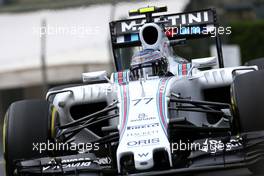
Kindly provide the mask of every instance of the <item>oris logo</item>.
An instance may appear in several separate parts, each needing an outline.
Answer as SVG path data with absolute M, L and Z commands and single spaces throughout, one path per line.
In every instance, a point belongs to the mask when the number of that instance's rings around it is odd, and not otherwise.
M 132 147 L 143 146 L 157 144 L 160 142 L 159 138 L 153 138 L 151 139 L 144 139 L 140 140 L 130 141 L 127 143 L 127 146 Z

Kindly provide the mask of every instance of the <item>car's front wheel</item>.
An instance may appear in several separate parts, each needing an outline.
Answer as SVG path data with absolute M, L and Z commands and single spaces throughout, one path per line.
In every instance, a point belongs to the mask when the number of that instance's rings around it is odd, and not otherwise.
M 258 71 L 254 71 L 247 73 L 239 75 L 235 78 L 233 83 L 231 89 L 233 112 L 235 116 L 235 122 L 234 126 L 236 126 L 238 131 L 236 132 L 240 133 L 255 132 L 259 132 L 264 131 L 264 88 L 263 90 L 264 84 L 264 70 L 260 70 Z M 249 167 L 250 171 L 255 174 L 264 175 L 264 166 L 263 162 L 264 160 L 263 158 Z M 253 148 L 251 152 L 252 154 L 255 150 L 260 152 L 257 154 L 263 156 L 264 147 L 264 143 L 262 142 L 257 145 L 257 149 Z
M 3 131 L 3 138 L 5 166 L 7 176 L 11 176 L 14 175 L 15 167 L 15 161 L 21 159 L 28 159 L 36 157 L 42 157 L 47 155 L 47 152 L 44 151 L 40 152 L 36 146 L 40 145 L 42 143 L 46 143 L 51 136 L 54 130 L 54 120 L 55 112 L 53 108 L 48 101 L 42 100 L 23 100 L 11 104 L 6 114 L 5 119 Z

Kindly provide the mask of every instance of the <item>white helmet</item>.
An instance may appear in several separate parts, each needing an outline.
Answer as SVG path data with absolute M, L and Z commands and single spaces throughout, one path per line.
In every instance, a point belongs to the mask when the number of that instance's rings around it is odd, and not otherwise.
M 164 57 L 163 57 L 160 51 L 151 49 L 145 49 L 147 50 L 140 51 L 133 56 L 131 61 L 130 72 L 131 70 L 132 79 L 136 79 L 144 77 L 159 76 L 164 76 L 167 72 L 167 66 L 168 68 L 167 59 Z

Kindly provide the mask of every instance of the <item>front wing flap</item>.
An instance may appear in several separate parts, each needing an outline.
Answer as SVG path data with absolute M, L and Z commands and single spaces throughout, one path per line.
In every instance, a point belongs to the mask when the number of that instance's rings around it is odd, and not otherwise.
M 48 157 L 30 160 L 22 161 L 17 161 L 17 167 L 16 172 L 20 175 L 32 174 L 39 175 L 68 175 L 86 172 L 87 173 L 111 173 L 114 171 L 110 169 L 111 167 L 111 157 L 97 158 L 92 154 L 90 153 L 85 153 L 83 154 L 72 155 L 50 158 L 52 157 Z

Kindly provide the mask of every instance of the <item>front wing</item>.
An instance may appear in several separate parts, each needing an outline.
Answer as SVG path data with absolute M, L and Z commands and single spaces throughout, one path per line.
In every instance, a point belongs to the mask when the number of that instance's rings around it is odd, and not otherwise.
M 231 175 L 233 169 L 248 168 L 264 160 L 264 131 L 254 132 L 244 133 L 239 136 L 225 136 L 222 138 L 209 138 L 196 141 L 198 143 L 210 143 L 213 141 L 217 141 L 224 144 L 229 147 L 220 148 L 215 142 L 214 145 L 217 149 L 213 151 L 209 149 L 206 151 L 200 150 L 192 151 L 188 158 L 190 164 L 183 168 L 177 168 L 177 167 L 165 170 L 159 170 L 145 171 L 127 174 L 132 176 L 149 175 L 177 175 L 205 173 L 214 173 L 231 170 Z M 115 161 L 108 157 L 96 158 L 95 154 L 88 153 L 58 157 L 50 157 L 21 161 L 17 161 L 17 167 L 16 172 L 18 176 L 37 175 L 85 175 L 120 175 L 115 167 Z

